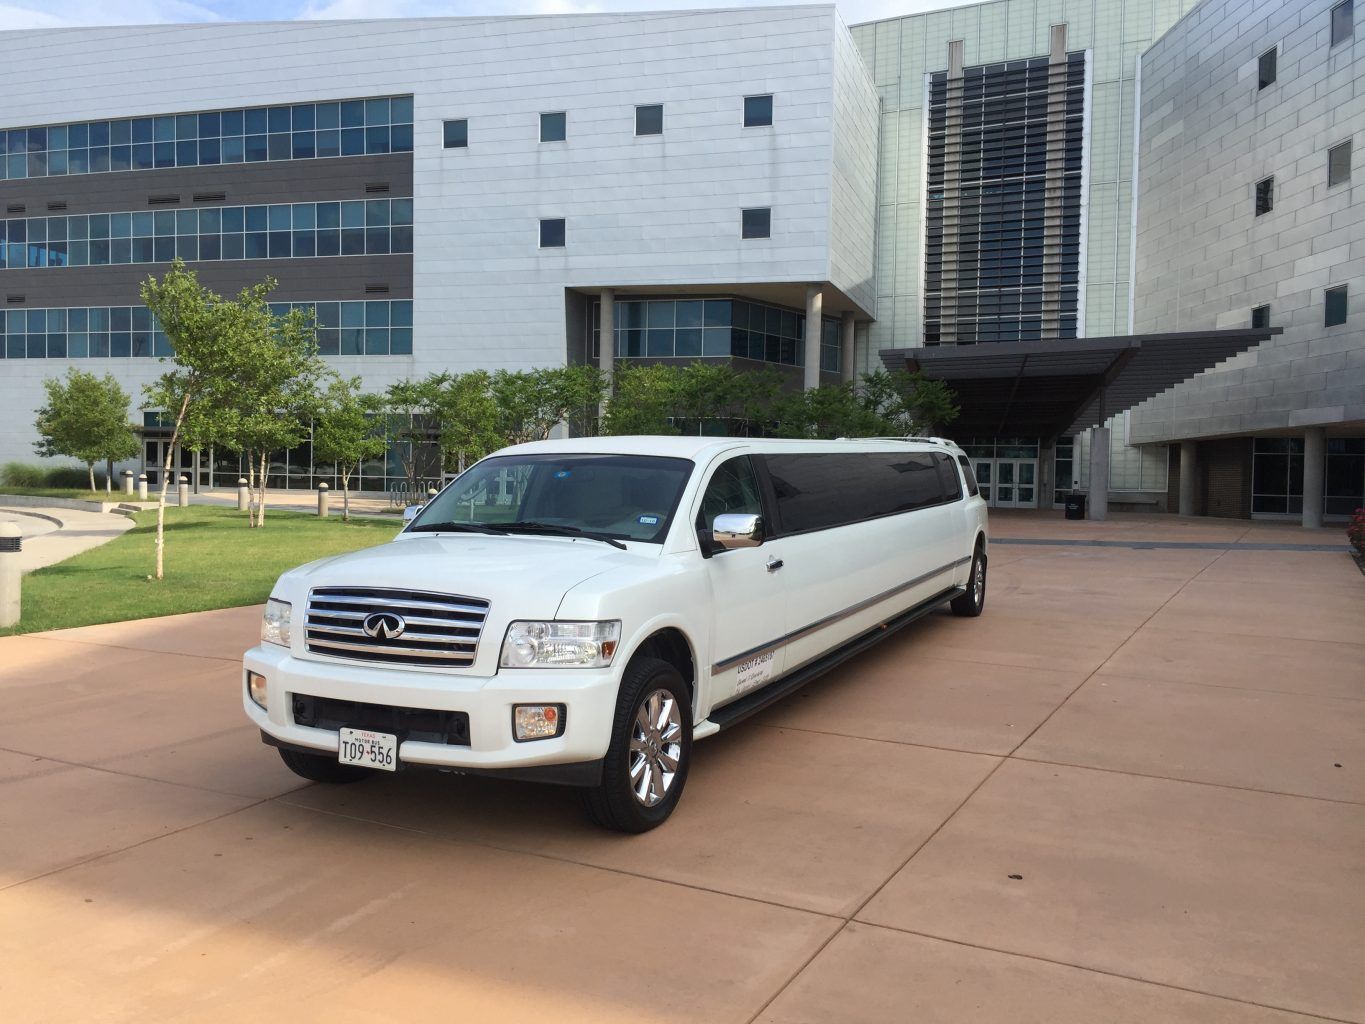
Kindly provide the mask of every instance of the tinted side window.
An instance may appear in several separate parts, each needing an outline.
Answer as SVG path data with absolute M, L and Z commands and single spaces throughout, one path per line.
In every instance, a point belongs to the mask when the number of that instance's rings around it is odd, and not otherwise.
M 716 516 L 724 514 L 761 514 L 762 508 L 758 479 L 750 458 L 746 455 L 725 461 L 713 474 L 704 493 L 696 525 L 697 530 L 710 530 Z
M 820 453 L 764 456 L 777 497 L 779 519 L 783 532 L 800 532 L 828 528 L 941 503 L 946 498 L 932 453 Z
M 966 482 L 969 495 L 974 496 L 979 495 L 979 487 L 969 460 L 965 455 L 958 457 L 958 462 L 961 467 L 963 476 Z
M 961 484 L 953 460 L 950 456 L 936 453 L 933 457 L 941 485 L 941 501 L 954 502 L 962 498 Z

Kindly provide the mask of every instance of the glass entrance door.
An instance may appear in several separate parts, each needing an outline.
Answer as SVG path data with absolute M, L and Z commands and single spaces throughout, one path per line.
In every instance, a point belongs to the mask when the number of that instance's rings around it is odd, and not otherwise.
M 1032 459 L 975 459 L 973 463 L 973 470 L 977 478 L 981 494 L 991 508 L 1037 508 L 1037 461 Z
M 993 472 L 994 460 L 984 459 L 973 460 L 973 472 L 977 480 L 980 496 L 987 502 L 988 506 L 993 506 Z

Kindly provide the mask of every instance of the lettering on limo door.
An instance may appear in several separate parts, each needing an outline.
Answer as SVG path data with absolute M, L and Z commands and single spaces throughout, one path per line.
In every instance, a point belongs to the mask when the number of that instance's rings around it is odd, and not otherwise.
M 741 663 L 738 667 L 736 689 L 736 693 L 742 693 L 755 688 L 771 678 L 773 670 L 774 652 L 770 651 Z

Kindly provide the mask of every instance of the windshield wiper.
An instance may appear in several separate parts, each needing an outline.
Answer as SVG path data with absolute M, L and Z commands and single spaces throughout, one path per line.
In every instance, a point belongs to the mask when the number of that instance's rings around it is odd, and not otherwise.
M 504 531 L 495 527 L 476 523 L 467 523 L 446 522 L 429 524 L 424 523 L 410 526 L 407 532 L 473 532 L 482 534 L 504 536 L 506 535 Z
M 622 550 L 628 550 L 626 546 L 610 534 L 587 531 L 570 525 L 552 524 L 530 521 L 517 521 L 499 524 L 502 530 L 510 532 L 540 533 L 550 535 L 577 537 L 596 540 L 609 544 Z

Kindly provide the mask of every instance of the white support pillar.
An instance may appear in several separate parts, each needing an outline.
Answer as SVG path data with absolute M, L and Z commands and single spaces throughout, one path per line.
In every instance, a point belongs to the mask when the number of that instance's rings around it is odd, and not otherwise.
M 615 296 L 614 289 L 602 288 L 600 294 L 600 335 L 598 365 L 601 371 L 609 376 L 612 372 L 614 363 L 614 306 Z
M 1197 444 L 1193 441 L 1181 441 L 1180 447 L 1178 514 L 1183 517 L 1194 516 L 1196 507 L 1195 496 L 1197 473 Z
M 1324 427 L 1311 427 L 1305 430 L 1302 508 L 1302 527 L 1307 528 L 1320 528 L 1323 524 L 1323 511 L 1326 431 Z
M 841 377 L 844 382 L 852 382 L 856 380 L 856 329 L 855 316 L 852 311 L 845 311 L 841 317 Z
M 1110 474 L 1110 431 L 1109 427 L 1099 426 L 1091 429 L 1090 436 L 1089 471 L 1089 486 L 1087 506 L 1087 518 L 1096 521 L 1107 520 L 1108 497 Z
M 820 383 L 820 356 L 822 321 L 822 293 L 820 285 L 809 285 L 806 292 L 804 368 L 804 390 L 812 390 L 818 388 Z

